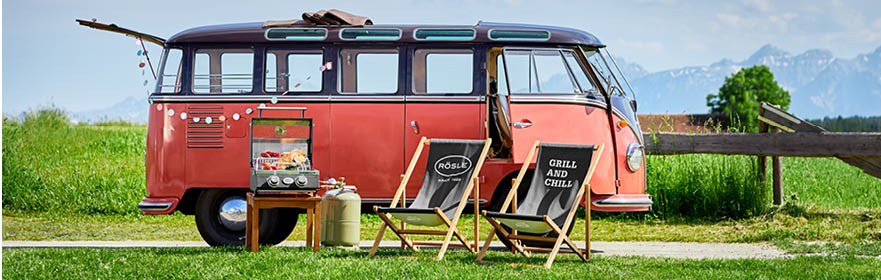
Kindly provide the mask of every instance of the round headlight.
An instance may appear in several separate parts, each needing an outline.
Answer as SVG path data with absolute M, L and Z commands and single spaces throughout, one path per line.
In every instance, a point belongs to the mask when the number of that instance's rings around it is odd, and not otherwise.
M 640 168 L 644 159 L 644 151 L 643 146 L 639 144 L 634 142 L 629 145 L 627 149 L 626 156 L 627 166 L 630 171 L 635 172 Z

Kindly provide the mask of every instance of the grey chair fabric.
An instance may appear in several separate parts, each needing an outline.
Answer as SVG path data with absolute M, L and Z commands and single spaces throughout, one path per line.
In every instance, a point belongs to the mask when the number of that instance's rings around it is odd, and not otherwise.
M 457 207 L 465 192 L 470 179 L 480 158 L 486 140 L 463 140 L 441 139 L 430 139 L 429 154 L 423 183 L 414 201 L 408 208 L 432 209 L 438 207 L 445 213 L 448 218 L 453 219 Z
M 594 145 L 577 145 L 546 143 L 540 143 L 536 166 L 528 192 L 523 201 L 518 207 L 516 215 L 549 216 L 558 226 L 562 227 L 576 197 L 577 193 L 587 174 L 593 155 Z
M 465 193 L 468 183 L 479 160 L 486 140 L 434 139 L 430 139 L 429 154 L 424 179 L 416 198 L 407 208 L 378 207 L 377 212 L 396 213 L 425 214 L 419 219 L 425 219 L 424 215 L 431 215 L 436 207 L 442 210 L 449 219 L 453 219 L 460 200 Z M 440 223 L 440 221 L 425 222 L 426 226 Z M 406 215 L 395 215 L 402 217 Z

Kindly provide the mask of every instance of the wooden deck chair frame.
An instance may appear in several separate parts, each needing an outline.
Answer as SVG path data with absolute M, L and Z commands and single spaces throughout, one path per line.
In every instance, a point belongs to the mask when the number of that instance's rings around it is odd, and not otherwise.
M 440 245 L 440 250 L 435 260 L 441 260 L 449 246 L 465 247 L 473 253 L 477 252 L 479 244 L 479 214 L 479 183 L 478 176 L 485 160 L 491 144 L 491 139 L 487 138 L 477 163 L 464 192 L 458 204 L 453 220 L 449 219 L 440 208 L 435 208 L 434 211 L 444 223 L 448 230 L 426 230 L 406 229 L 402 220 L 400 228 L 395 225 L 388 213 L 380 213 L 376 205 L 373 209 L 383 222 L 379 230 L 373 246 L 369 253 L 370 258 L 375 255 L 387 227 L 401 239 L 403 247 L 418 251 L 418 245 Z M 395 207 L 400 203 L 400 207 L 405 207 L 405 190 L 424 147 L 430 145 L 430 139 L 422 137 L 419 144 L 399 185 L 389 207 Z M 469 193 L 473 193 L 474 223 L 474 244 L 469 244 L 465 236 L 458 231 L 457 226 L 460 217 L 467 203 Z M 423 241 L 414 241 L 408 235 L 445 235 L 445 239 L 441 242 Z M 454 234 L 462 244 L 452 243 L 450 242 Z
M 496 218 L 486 217 L 486 210 L 480 212 L 493 227 L 486 239 L 484 244 L 478 256 L 478 261 L 482 262 L 494 236 L 499 232 L 499 236 L 512 244 L 514 253 L 519 253 L 526 257 L 530 256 L 529 252 L 550 252 L 544 267 L 550 268 L 559 252 L 576 254 L 584 261 L 588 261 L 590 257 L 590 209 L 588 201 L 586 209 L 585 241 L 586 249 L 581 251 L 563 229 L 567 229 L 574 221 L 578 206 L 590 188 L 589 183 L 603 150 L 603 144 L 594 146 L 594 151 L 588 171 L 582 183 L 562 228 L 558 227 L 549 216 L 544 215 L 544 221 L 558 237 L 543 237 L 517 234 L 515 229 L 509 233 Z M 504 213 L 515 198 L 517 191 L 541 141 L 536 141 L 527 156 L 499 212 Z M 520 244 L 519 240 L 524 240 L 554 243 L 552 249 L 543 248 L 527 247 Z M 568 245 L 569 249 L 560 249 L 563 243 Z M 516 206 L 512 209 L 512 213 L 516 213 Z M 589 202 L 589 192 L 587 198 Z

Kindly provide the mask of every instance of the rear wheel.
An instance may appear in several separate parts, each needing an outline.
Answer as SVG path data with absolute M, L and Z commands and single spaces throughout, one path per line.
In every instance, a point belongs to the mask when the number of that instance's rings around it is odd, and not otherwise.
M 195 216 L 196 224 L 200 234 L 210 246 L 244 246 L 245 236 L 246 208 L 245 192 L 238 189 L 213 189 L 202 191 L 196 203 Z M 290 233 L 297 221 L 298 214 L 290 215 L 296 209 L 267 209 L 260 212 L 259 244 L 274 245 L 284 240 Z
M 303 213 L 303 210 L 291 208 L 281 208 L 277 209 L 270 209 L 277 212 L 276 226 L 272 232 L 268 234 L 267 239 L 265 239 L 265 244 L 279 244 L 287 238 L 295 227 L 298 221 L 299 214 Z

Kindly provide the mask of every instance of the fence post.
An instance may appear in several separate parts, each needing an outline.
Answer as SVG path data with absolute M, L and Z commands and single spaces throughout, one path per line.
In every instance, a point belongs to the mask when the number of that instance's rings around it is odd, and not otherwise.
M 767 156 L 758 155 L 757 158 L 758 164 L 757 169 L 758 167 L 757 173 L 760 186 L 763 191 L 767 185 L 766 181 L 767 175 L 766 177 L 767 167 Z M 769 125 L 760 119 L 758 123 L 758 133 L 769 133 Z M 764 113 L 764 108 L 761 106 L 759 106 L 759 116 L 762 116 Z
M 761 186 L 763 190 L 766 185 L 766 174 L 767 156 L 758 155 L 757 157 L 758 163 L 757 170 L 759 182 L 760 186 Z M 758 126 L 758 133 L 767 133 L 769 129 L 768 124 L 760 120 Z M 760 106 L 759 111 L 764 111 Z
M 783 182 L 782 165 L 781 160 L 779 156 L 772 156 L 772 173 L 773 203 L 776 205 L 782 205 L 783 199 Z M 781 131 L 777 128 L 773 128 L 773 133 L 778 133 Z

